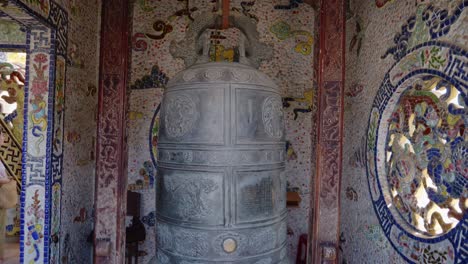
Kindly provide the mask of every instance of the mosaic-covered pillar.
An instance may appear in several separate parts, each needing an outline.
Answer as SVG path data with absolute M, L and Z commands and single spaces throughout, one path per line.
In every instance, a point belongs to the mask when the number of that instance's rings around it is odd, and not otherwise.
M 309 256 L 313 263 L 337 263 L 340 210 L 340 190 L 342 150 L 343 120 L 344 73 L 345 31 L 345 0 L 327 0 L 321 1 L 320 18 L 320 36 L 318 104 L 317 121 L 318 131 L 316 157 L 317 161 L 316 176 L 314 217 L 311 224 L 313 227 L 311 249 Z
M 99 90 L 97 152 L 96 176 L 95 237 L 95 263 L 124 263 L 125 257 L 125 225 L 127 177 L 126 173 L 127 169 L 126 126 L 127 88 L 126 83 L 128 62 L 128 0 L 123 0 L 117 1 L 103 1 L 102 18 L 101 45 L 100 85 Z
M 36 1 L 22 0 L 9 0 L 0 5 L 0 12 L 14 20 L 28 31 L 24 48 L 27 52 L 24 97 L 24 127 L 22 147 L 22 170 L 20 256 L 21 263 L 60 263 L 60 252 L 59 245 L 60 239 L 61 203 L 63 151 L 63 136 L 65 92 L 65 80 L 67 64 L 68 18 L 67 12 L 53 0 Z M 16 49 L 21 47 L 11 47 Z

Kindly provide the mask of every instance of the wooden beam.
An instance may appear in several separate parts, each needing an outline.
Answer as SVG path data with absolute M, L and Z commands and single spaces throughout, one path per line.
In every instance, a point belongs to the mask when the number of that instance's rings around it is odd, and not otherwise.
M 230 0 L 223 0 L 222 5 L 222 29 L 226 29 L 229 28 L 229 23 L 230 5 Z
M 314 211 L 312 223 L 311 246 L 309 253 L 309 263 L 338 263 L 338 257 L 340 226 L 340 187 L 342 167 L 343 119 L 344 82 L 345 66 L 345 0 L 322 0 L 320 8 L 319 48 L 318 75 L 318 95 L 317 130 L 316 161 L 316 179 L 315 184 Z
M 127 104 L 127 98 L 128 46 L 128 15 L 129 5 L 128 0 L 115 0 L 113 1 L 102 1 L 102 16 L 101 31 L 98 112 L 98 127 L 97 134 L 95 202 L 94 263 L 99 264 L 125 264 L 125 224 L 127 176 L 126 112 Z

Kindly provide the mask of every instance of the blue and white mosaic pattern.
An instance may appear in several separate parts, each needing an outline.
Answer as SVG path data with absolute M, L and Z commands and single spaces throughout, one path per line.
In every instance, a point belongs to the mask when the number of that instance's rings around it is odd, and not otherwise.
M 387 73 L 379 89 L 372 106 L 367 135 L 366 153 L 367 157 L 367 174 L 368 184 L 376 214 L 385 235 L 395 250 L 409 263 L 419 263 L 431 258 L 438 259 L 444 263 L 468 263 L 468 213 L 462 208 L 462 215 L 458 224 L 445 233 L 436 235 L 424 233 L 404 221 L 395 207 L 399 207 L 392 198 L 389 188 L 388 175 L 387 138 L 391 116 L 395 107 L 410 85 L 419 80 L 436 77 L 456 88 L 464 110 L 456 110 L 462 115 L 462 119 L 467 120 L 466 108 L 468 85 L 468 51 L 460 47 L 436 40 L 449 33 L 451 25 L 455 23 L 468 5 L 468 1 L 460 1 L 459 5 L 451 14 L 446 10 L 436 8 L 429 4 L 420 16 L 411 17 L 402 28 L 402 32 L 395 36 L 395 46 L 389 49 L 383 57 L 391 54 L 396 61 Z M 412 34 L 426 30 L 429 32 L 424 42 L 420 44 L 413 43 Z M 435 50 L 438 56 L 433 62 L 423 59 L 419 59 L 422 55 L 430 53 Z M 466 200 L 467 190 L 466 178 L 455 187 L 462 189 L 462 197 Z M 423 27 L 423 29 L 415 30 L 415 27 Z
M 56 243 L 51 243 L 50 238 L 58 235 L 60 223 L 60 198 L 63 151 L 63 108 L 68 26 L 68 14 L 53 1 L 21 1 L 11 0 L 0 8 L 2 14 L 10 17 L 27 29 L 27 37 L 25 45 L 27 53 L 25 91 L 24 125 L 22 182 L 21 203 L 20 263 L 59 263 L 60 252 Z M 54 186 L 54 196 L 52 197 L 52 186 Z M 51 225 L 54 229 L 51 235 Z

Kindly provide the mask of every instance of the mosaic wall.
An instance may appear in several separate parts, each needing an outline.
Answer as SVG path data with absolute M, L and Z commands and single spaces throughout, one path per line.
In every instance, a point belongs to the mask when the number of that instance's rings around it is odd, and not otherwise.
M 96 126 L 99 51 L 100 14 L 101 0 L 63 0 L 60 4 L 68 13 L 69 22 L 68 43 L 68 61 L 65 96 L 64 123 L 64 151 L 62 190 L 62 197 L 60 245 L 60 258 L 57 258 L 56 263 L 92 263 L 92 244 L 86 241 L 93 228 L 94 189 L 95 183 L 95 148 Z M 53 192 L 57 191 L 54 187 Z
M 95 116 L 97 101 L 97 86 L 99 13 L 100 1 L 38 1 L 27 0 L 23 1 L 3 1 L 0 7 L 1 14 L 19 21 L 26 30 L 26 48 L 27 54 L 26 74 L 25 121 L 26 131 L 22 148 L 28 151 L 23 157 L 23 186 L 28 186 L 22 192 L 21 200 L 26 205 L 20 211 L 24 221 L 21 250 L 23 263 L 92 263 L 92 246 L 85 241 L 92 230 L 92 215 L 94 187 L 94 141 L 96 130 Z M 72 98 L 65 109 L 65 97 Z
M 468 1 L 431 1 L 408 0 L 404 1 L 350 1 L 347 17 L 347 52 L 345 115 L 344 168 L 342 181 L 341 236 L 342 263 L 464 263 L 468 262 L 467 185 L 467 136 L 465 132 L 468 78 L 467 71 Z
M 214 9 L 217 1 L 204 0 L 154 1 L 135 1 L 133 8 L 132 56 L 131 63 L 129 130 L 129 182 L 129 189 L 143 194 L 142 219 L 147 231 L 147 238 L 141 249 L 144 255 L 142 262 L 147 263 L 154 256 L 155 220 L 155 185 L 157 169 L 155 158 L 159 118 L 159 106 L 164 87 L 169 79 L 185 67 L 181 59 L 173 59 L 169 52 L 170 41 L 179 41 L 183 39 L 186 28 L 195 17 L 202 12 Z M 298 1 L 251 1 L 243 1 L 233 0 L 231 4 L 232 12 L 241 13 L 258 22 L 261 41 L 272 46 L 274 53 L 272 60 L 261 65 L 260 69 L 271 77 L 281 88 L 286 116 L 287 142 L 287 176 L 290 190 L 299 192 L 302 199 L 299 208 L 289 208 L 288 224 L 290 257 L 294 259 L 299 235 L 308 233 L 309 197 L 312 184 L 311 180 L 314 169 L 312 154 L 314 148 L 310 133 L 313 129 L 312 118 L 315 111 L 315 88 L 312 84 L 314 80 L 313 72 L 314 18 L 315 13 L 311 7 Z M 210 55 L 211 61 L 235 61 L 238 54 L 236 45 L 239 34 L 239 30 L 229 29 L 227 30 L 212 30 L 210 34 L 211 47 Z M 284 6 L 277 3 L 284 2 Z
M 26 30 L 26 41 L 23 46 L 27 53 L 25 70 L 26 74 L 24 90 L 24 112 L 23 124 L 24 128 L 22 143 L 22 153 L 16 152 L 8 158 L 14 160 L 22 166 L 21 173 L 22 187 L 21 191 L 20 224 L 20 254 L 21 262 L 39 263 L 48 262 L 49 254 L 48 238 L 50 237 L 50 220 L 54 213 L 49 210 L 50 185 L 53 176 L 61 177 L 61 170 L 52 171 L 50 166 L 45 165 L 52 163 L 52 157 L 60 158 L 62 149 L 61 147 L 53 154 L 50 147 L 54 137 L 58 138 L 52 132 L 55 127 L 62 127 L 61 122 L 53 122 L 58 116 L 53 107 L 54 97 L 54 88 L 55 64 L 56 60 L 63 60 L 65 54 L 55 52 L 55 44 L 57 48 L 67 46 L 64 42 L 56 42 L 55 25 L 48 27 L 41 23 L 49 17 L 35 16 L 18 1 L 9 1 L 1 4 L 0 11 L 3 17 L 7 17 L 20 23 L 22 28 Z M 54 19 L 58 16 L 52 15 L 50 18 Z M 59 15 L 60 9 L 55 9 Z
M 14 21 L 8 18 L 1 18 L 1 15 L 0 17 L 0 44 L 4 44 L 13 45 L 17 44 L 20 45 L 24 45 L 26 42 L 26 34 L 25 29 L 21 27 L 21 25 Z

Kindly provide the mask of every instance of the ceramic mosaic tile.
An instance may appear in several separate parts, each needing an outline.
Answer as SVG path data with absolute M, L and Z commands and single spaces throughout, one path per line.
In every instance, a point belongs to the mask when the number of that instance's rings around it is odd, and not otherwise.
M 26 41 L 26 31 L 25 29 L 21 27 L 21 25 L 12 20 L 8 17 L 6 16 L 2 16 L 2 13 L 0 13 L 0 46 L 1 44 L 8 45 L 16 45 L 21 46 L 25 45 Z
M 455 168 L 450 164 L 460 164 L 458 153 L 459 145 L 466 144 L 466 133 L 457 129 L 466 119 L 466 89 L 468 79 L 466 75 L 467 49 L 466 21 L 468 1 L 407 1 L 351 1 L 348 12 L 347 31 L 347 43 L 349 50 L 346 60 L 345 134 L 344 151 L 342 187 L 341 230 L 341 263 L 466 263 L 467 256 L 466 178 L 463 179 L 463 166 Z M 442 131 L 446 131 L 438 146 L 424 140 L 431 138 L 438 141 Z M 454 210 L 444 202 L 449 200 L 460 207 Z M 443 164 L 439 163 L 437 154 L 445 157 Z M 434 182 L 428 190 L 422 182 Z M 436 117 L 439 122 L 431 121 L 430 116 Z M 443 216 L 444 212 L 449 212 L 450 217 Z M 432 211 L 437 207 L 443 211 Z
M 93 219 L 95 175 L 95 149 L 98 76 L 99 56 L 98 52 L 100 24 L 99 14 L 101 5 L 99 1 L 93 0 L 77 1 L 67 0 L 62 2 L 69 15 L 68 52 L 68 66 L 66 76 L 64 120 L 64 155 L 63 166 L 60 253 L 60 259 L 55 263 L 92 263 L 93 246 L 87 240 L 93 229 Z
M 97 102 L 97 75 L 98 61 L 97 50 L 99 23 L 99 1 L 64 1 L 12 1 L 1 5 L 1 13 L 21 23 L 21 30 L 27 30 L 23 47 L 28 51 L 26 69 L 29 77 L 26 81 L 25 104 L 25 125 L 28 129 L 24 135 L 23 146 L 28 152 L 23 158 L 23 186 L 29 185 L 22 193 L 22 201 L 26 207 L 20 211 L 24 220 L 21 255 L 22 261 L 32 263 L 90 263 L 92 255 L 92 245 L 85 242 L 92 229 L 92 215 L 94 187 L 94 141 L 96 130 L 95 114 Z M 65 96 L 74 97 L 65 108 Z M 81 246 L 72 248 L 72 244 Z M 62 178 L 62 169 L 65 173 Z

